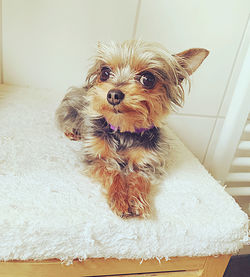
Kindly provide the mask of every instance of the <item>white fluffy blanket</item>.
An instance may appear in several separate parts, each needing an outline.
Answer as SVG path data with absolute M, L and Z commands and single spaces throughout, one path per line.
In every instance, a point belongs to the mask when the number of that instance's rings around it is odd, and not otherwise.
M 62 260 L 83 259 L 94 257 L 139 258 L 143 259 L 181 256 L 212 255 L 235 252 L 242 246 L 247 235 L 247 217 L 236 203 L 208 173 L 198 161 L 169 129 L 169 134 L 172 139 L 171 162 L 165 182 L 151 192 L 153 212 L 152 218 L 144 220 L 136 218 L 126 220 L 118 217 L 111 212 L 101 191 L 100 185 L 91 182 L 81 174 L 82 165 L 78 157 L 81 142 L 73 142 L 64 137 L 56 128 L 54 122 L 54 112 L 64 94 L 53 91 L 21 88 L 1 85 L 0 90 L 0 253 L 0 260 L 20 259 L 21 260 L 58 258 Z

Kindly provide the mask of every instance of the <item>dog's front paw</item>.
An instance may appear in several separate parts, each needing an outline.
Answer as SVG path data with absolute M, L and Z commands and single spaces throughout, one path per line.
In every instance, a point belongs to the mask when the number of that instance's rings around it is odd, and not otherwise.
M 74 128 L 71 132 L 67 131 L 64 133 L 66 137 L 67 136 L 70 140 L 72 140 L 76 141 L 81 140 L 81 135 L 79 131 L 75 129 Z
M 132 197 L 128 200 L 129 206 L 129 212 L 131 216 L 136 216 L 146 218 L 148 218 L 150 214 L 150 206 L 148 202 L 144 199 L 141 197 Z
M 112 211 L 117 215 L 123 218 L 127 218 L 131 216 L 131 213 L 129 211 L 129 207 L 128 202 L 124 199 L 116 195 L 116 196 L 109 201 L 109 205 Z

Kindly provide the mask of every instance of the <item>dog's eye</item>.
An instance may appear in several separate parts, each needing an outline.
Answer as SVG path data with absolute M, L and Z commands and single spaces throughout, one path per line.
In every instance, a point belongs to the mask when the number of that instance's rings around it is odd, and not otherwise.
M 103 67 L 101 70 L 100 79 L 101 81 L 105 81 L 109 79 L 110 75 L 111 69 L 107 67 Z
M 144 72 L 140 74 L 138 80 L 139 78 L 140 83 L 142 84 L 144 88 L 148 89 L 152 89 L 155 85 L 156 81 L 155 76 L 150 72 Z

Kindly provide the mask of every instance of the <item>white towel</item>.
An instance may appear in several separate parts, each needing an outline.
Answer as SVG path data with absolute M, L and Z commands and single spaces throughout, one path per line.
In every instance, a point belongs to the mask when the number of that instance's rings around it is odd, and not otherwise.
M 101 186 L 92 182 L 80 173 L 83 167 L 79 158 L 80 142 L 70 141 L 55 128 L 54 113 L 64 95 L 55 91 L 7 86 L 1 85 L 0 90 L 0 260 L 21 259 L 44 259 L 57 258 L 64 260 L 104 257 L 149 259 L 157 257 L 214 255 L 234 252 L 241 248 L 247 238 L 247 216 L 238 205 L 210 175 L 193 155 L 169 129 L 171 143 L 171 161 L 165 181 L 156 188 L 152 189 L 151 197 L 152 215 L 149 219 L 122 219 L 112 213 L 101 191 Z

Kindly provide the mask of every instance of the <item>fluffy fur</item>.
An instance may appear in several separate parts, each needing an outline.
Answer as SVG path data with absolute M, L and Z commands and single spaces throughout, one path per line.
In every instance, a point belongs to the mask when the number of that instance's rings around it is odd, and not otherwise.
M 195 71 L 208 54 L 207 50 L 198 48 L 192 49 L 173 55 L 158 44 L 139 41 L 126 41 L 122 43 L 99 44 L 97 54 L 87 76 L 85 88 L 74 88 L 66 95 L 57 111 L 57 120 L 62 131 L 69 137 L 76 140 L 82 139 L 83 144 L 82 157 L 86 167 L 86 173 L 91 177 L 100 182 L 106 190 L 108 203 L 113 211 L 118 215 L 122 217 L 138 216 L 145 217 L 151 212 L 148 197 L 151 185 L 159 183 L 166 172 L 165 167 L 168 154 L 168 139 L 162 127 L 164 118 L 177 106 L 182 106 L 184 99 L 183 81 L 189 81 L 189 75 Z

